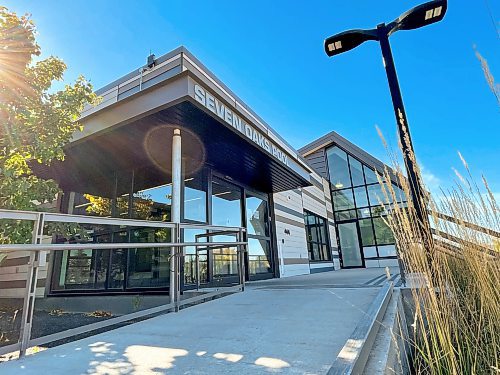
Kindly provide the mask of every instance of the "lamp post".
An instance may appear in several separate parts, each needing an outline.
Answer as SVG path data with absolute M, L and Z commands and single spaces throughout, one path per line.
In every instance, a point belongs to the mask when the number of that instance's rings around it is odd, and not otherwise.
M 337 34 L 326 39 L 324 45 L 326 54 L 331 57 L 350 50 L 369 40 L 379 41 L 393 103 L 398 129 L 399 138 L 403 149 L 403 155 L 409 181 L 410 190 L 421 234 L 427 244 L 432 244 L 432 238 L 426 206 L 426 200 L 423 188 L 419 178 L 411 137 L 402 98 L 390 45 L 389 38 L 395 31 L 416 29 L 439 21 L 443 19 L 447 9 L 447 0 L 434 0 L 418 6 L 404 13 L 394 21 L 388 24 L 383 23 L 378 25 L 376 29 L 366 30 L 351 30 Z

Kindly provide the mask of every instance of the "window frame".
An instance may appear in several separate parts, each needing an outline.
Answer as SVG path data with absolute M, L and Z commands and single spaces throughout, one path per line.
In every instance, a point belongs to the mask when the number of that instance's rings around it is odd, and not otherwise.
M 333 258 L 331 248 L 328 224 L 328 220 L 325 218 L 318 215 L 307 210 L 304 210 L 304 218 L 306 237 L 307 246 L 308 250 L 309 262 L 315 263 L 322 262 L 332 262 Z M 316 232 L 317 241 L 312 241 L 310 238 L 310 232 L 313 228 Z M 319 259 L 315 259 L 313 248 L 315 244 L 317 246 Z M 326 246 L 327 251 L 326 256 L 327 254 L 326 260 L 322 257 L 324 246 Z M 312 224 L 309 224 L 310 218 L 314 219 Z

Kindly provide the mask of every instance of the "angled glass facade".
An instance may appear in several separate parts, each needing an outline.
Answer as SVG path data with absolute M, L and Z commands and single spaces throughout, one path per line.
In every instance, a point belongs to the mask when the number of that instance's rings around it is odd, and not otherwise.
M 342 265 L 344 267 L 364 267 L 367 259 L 396 258 L 395 241 L 391 231 L 384 219 L 393 204 L 405 204 L 406 200 L 403 191 L 391 181 L 383 181 L 384 185 L 391 183 L 396 196 L 396 199 L 385 193 L 377 178 L 375 171 L 336 145 L 326 148 L 326 156 L 332 197 L 333 207 Z

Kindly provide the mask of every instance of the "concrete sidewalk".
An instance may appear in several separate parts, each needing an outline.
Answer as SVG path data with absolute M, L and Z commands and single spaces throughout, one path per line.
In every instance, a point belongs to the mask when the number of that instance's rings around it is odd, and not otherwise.
M 378 281 L 384 273 L 384 269 L 371 270 L 348 270 L 251 283 L 246 291 L 173 313 L 164 315 L 44 351 L 20 360 L 0 364 L 1 374 L 155 374 L 254 374 L 259 373 L 322 374 L 326 373 L 348 337 L 364 314 L 378 291 Z

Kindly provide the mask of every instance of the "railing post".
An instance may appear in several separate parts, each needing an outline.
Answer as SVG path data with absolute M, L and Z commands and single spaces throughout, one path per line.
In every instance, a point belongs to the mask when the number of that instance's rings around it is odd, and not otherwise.
M 181 264 L 181 258 L 183 255 L 183 247 L 175 247 L 175 291 L 174 290 L 175 303 L 174 301 L 175 312 L 179 311 L 180 294 L 181 276 L 180 268 Z M 176 243 L 180 243 L 180 223 L 176 223 L 176 229 L 175 227 L 176 237 Z
M 200 288 L 200 272 L 199 255 L 199 251 L 197 246 L 195 249 L 195 258 L 196 276 L 196 288 L 198 292 Z
M 21 323 L 19 340 L 20 344 L 20 349 L 19 358 L 23 357 L 28 349 L 31 336 L 31 332 L 33 320 L 33 314 L 36 295 L 36 290 L 40 260 L 41 252 L 37 250 L 30 252 L 28 267 L 23 305 L 22 319 Z M 38 213 L 37 218 L 34 223 L 32 240 L 33 244 L 40 244 L 43 236 L 44 222 L 44 213 Z

